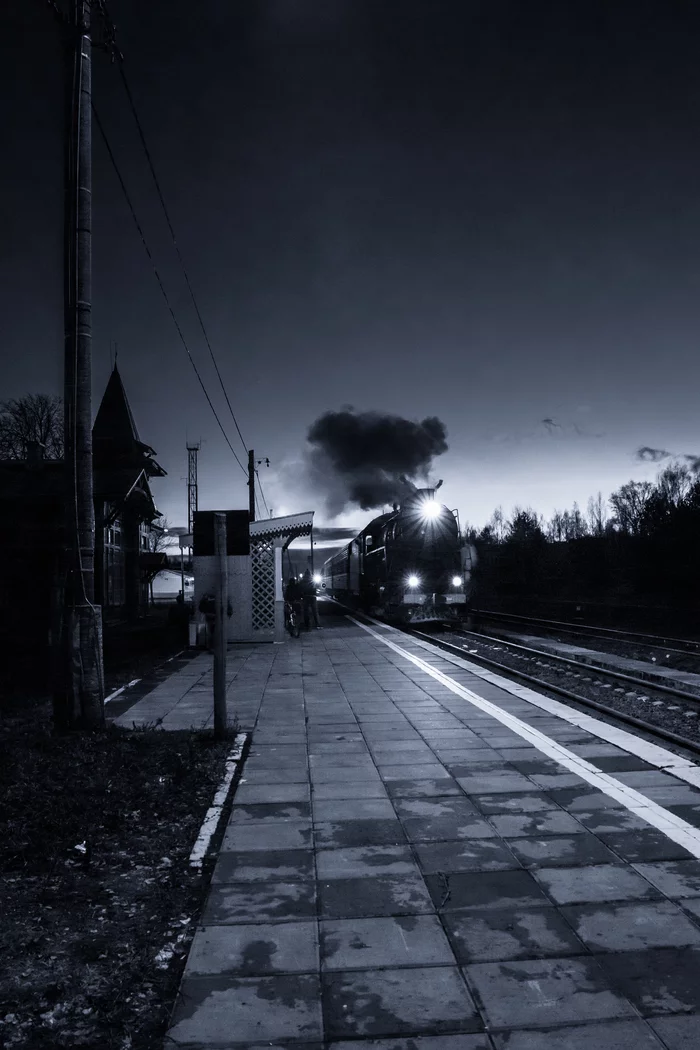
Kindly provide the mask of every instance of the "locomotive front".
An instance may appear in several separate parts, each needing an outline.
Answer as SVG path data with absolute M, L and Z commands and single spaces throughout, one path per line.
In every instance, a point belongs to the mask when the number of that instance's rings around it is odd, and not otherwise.
M 436 500 L 434 488 L 415 491 L 403 500 L 399 512 L 388 525 L 386 540 L 386 566 L 387 574 L 384 597 L 385 605 L 402 620 L 424 620 L 436 618 L 460 619 L 466 612 L 467 599 L 458 522 L 454 513 Z

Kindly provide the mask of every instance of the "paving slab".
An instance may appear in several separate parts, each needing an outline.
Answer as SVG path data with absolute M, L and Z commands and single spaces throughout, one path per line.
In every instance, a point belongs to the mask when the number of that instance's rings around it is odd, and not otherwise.
M 376 875 L 387 874 L 409 875 L 418 872 L 409 846 L 389 845 L 387 846 L 369 846 L 339 849 L 319 849 L 316 854 L 318 879 L 345 878 L 359 876 L 372 877 Z
M 648 863 L 638 863 L 633 866 L 643 877 L 667 896 L 674 899 L 688 897 L 700 897 L 700 861 L 692 859 L 677 861 L 664 861 Z
M 314 856 L 311 850 L 294 849 L 294 850 L 274 850 L 223 852 L 219 854 L 212 877 L 212 883 L 274 881 L 274 882 L 300 879 L 309 879 L 313 878 Z
M 455 965 L 455 958 L 438 917 L 426 915 L 402 916 L 323 920 L 320 925 L 321 945 L 321 964 L 323 970 L 341 970 L 433 965 Z
M 485 909 L 501 910 L 510 907 L 542 906 L 551 903 L 531 874 L 522 869 L 473 873 L 440 873 L 426 876 L 426 882 L 434 903 L 439 909 L 452 910 L 456 908 Z
M 446 912 L 443 919 L 459 963 L 466 964 L 479 962 L 537 958 L 548 956 L 566 956 L 582 952 L 582 944 L 563 916 L 553 907 L 540 908 L 528 908 L 475 912 L 471 909 Z
M 314 821 L 339 821 L 365 819 L 395 819 L 397 813 L 388 798 L 380 799 L 319 800 L 315 794 L 313 806 L 313 813 Z
M 304 918 L 315 918 L 317 912 L 316 903 L 316 888 L 312 880 L 292 882 L 214 883 L 210 889 L 201 919 L 203 925 L 216 925 L 273 921 L 278 922 Z
M 304 821 L 309 823 L 311 816 L 311 806 L 309 802 L 281 802 L 264 804 L 238 805 L 233 809 L 230 820 L 231 825 L 242 824 L 275 824 Z
M 323 1030 L 320 1002 L 320 986 L 318 975 L 305 974 L 250 978 L 184 976 L 167 1038 L 171 1045 L 185 1045 L 198 1042 L 201 1046 L 221 1048 L 248 1047 L 255 1043 L 284 1039 L 321 1039 Z
M 689 947 L 681 949 L 664 949 L 623 952 L 597 956 L 614 987 L 632 1003 L 642 1016 L 649 1017 L 666 1014 L 700 1014 L 700 982 L 697 977 L 700 970 L 700 948 Z
M 696 1050 L 699 1044 L 700 1022 L 700 1013 L 689 1016 L 649 1018 L 649 1026 L 662 1040 L 666 1050 Z
M 311 845 L 311 821 L 307 819 L 277 823 L 231 823 L 226 830 L 221 847 L 222 852 L 234 851 L 239 852 L 306 849 Z
M 492 871 L 517 868 L 519 864 L 509 847 L 499 838 L 486 838 L 436 842 L 414 842 L 414 849 L 423 873 L 446 873 Z
M 404 844 L 407 840 L 403 827 L 397 819 L 386 820 L 371 818 L 367 819 L 317 822 L 314 826 L 314 838 L 316 846 L 320 848 L 332 848 L 363 847 L 369 845 L 385 845 Z
M 646 828 L 634 831 L 606 832 L 599 832 L 598 836 L 603 843 L 622 860 L 631 863 L 648 862 L 664 860 L 693 860 L 692 856 L 685 848 L 674 842 L 661 832 L 648 826 Z
M 557 865 L 565 867 L 613 863 L 617 861 L 617 856 L 595 836 L 589 833 L 566 836 L 547 836 L 527 838 L 508 838 L 508 844 L 510 849 L 526 868 L 538 866 L 548 867 Z
M 507 1033 L 496 1033 L 492 1036 L 495 1050 L 661 1050 L 661 1044 L 644 1021 L 638 1020 L 625 1020 L 560 1027 L 547 1031 L 515 1031 Z M 687 1050 L 679 1045 L 678 1050 Z M 675 1049 L 669 1043 L 669 1050 Z
M 581 939 L 593 952 L 610 951 L 628 951 L 651 948 L 679 947 L 700 945 L 700 929 L 686 917 L 680 907 L 668 900 L 642 903 L 607 904 L 564 907 L 562 913 Z
M 633 1008 L 624 996 L 611 990 L 607 975 L 593 958 L 564 958 L 475 964 L 467 966 L 465 972 L 469 986 L 488 1024 L 493 1027 L 549 1027 L 555 1024 L 609 1019 L 634 1015 Z
M 514 813 L 494 814 L 489 818 L 491 823 L 499 835 L 506 839 L 542 836 L 555 836 L 585 834 L 585 828 L 570 814 L 559 808 L 558 810 L 543 810 L 532 813 L 518 814 Z
M 240 924 L 233 927 L 212 925 L 200 928 L 195 933 L 188 960 L 189 974 L 210 975 L 234 974 L 240 976 L 255 976 L 276 973 L 313 973 L 319 970 L 319 949 L 317 923 L 313 920 L 304 922 Z
M 457 967 L 414 967 L 407 968 L 355 971 L 326 974 L 323 980 L 323 1007 L 325 1031 L 332 1038 L 410 1033 L 415 1035 L 478 1030 L 482 1025 L 472 998 Z
M 470 796 L 472 803 L 482 812 L 488 815 L 513 813 L 519 815 L 555 810 L 559 808 L 553 800 L 546 794 L 533 792 L 528 794 L 518 794 L 511 796 L 507 794 L 477 794 Z
M 321 784 L 315 783 L 313 793 L 314 801 L 339 799 L 346 800 L 368 798 L 388 798 L 387 791 L 382 782 L 378 780 L 370 783 L 358 781 L 338 783 L 327 783 Z

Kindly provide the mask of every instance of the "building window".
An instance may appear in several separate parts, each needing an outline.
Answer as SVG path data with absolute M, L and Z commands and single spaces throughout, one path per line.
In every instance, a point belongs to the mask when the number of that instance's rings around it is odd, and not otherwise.
M 117 520 L 105 530 L 104 559 L 104 605 L 109 606 L 123 606 L 125 602 L 125 556 L 122 541 L 123 536 L 121 522 Z

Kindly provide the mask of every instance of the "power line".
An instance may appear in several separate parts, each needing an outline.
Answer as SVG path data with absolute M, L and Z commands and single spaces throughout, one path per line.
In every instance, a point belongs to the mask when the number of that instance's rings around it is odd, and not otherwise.
M 209 339 L 207 331 L 176 238 L 175 233 L 156 172 L 151 155 L 124 69 L 124 63 L 123 56 L 118 52 L 120 75 L 136 125 L 142 145 L 172 240 L 192 301 L 207 346 L 212 360 L 233 421 L 244 448 L 248 450 L 235 415 Z
M 260 494 L 268 517 L 270 517 L 270 513 L 265 497 L 258 470 L 255 471 L 258 484 L 260 490 Z
M 106 147 L 111 162 L 145 250 L 153 268 L 154 273 L 164 299 L 180 338 L 213 414 L 231 452 L 243 472 L 247 475 L 247 472 L 234 450 L 213 404 L 188 346 L 171 304 L 147 242 L 142 228 L 139 222 L 115 157 L 96 108 L 93 103 L 92 109 L 96 124 Z

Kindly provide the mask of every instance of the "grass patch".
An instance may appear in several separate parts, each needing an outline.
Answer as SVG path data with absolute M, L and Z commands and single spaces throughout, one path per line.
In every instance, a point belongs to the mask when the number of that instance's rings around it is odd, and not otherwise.
M 112 727 L 94 734 L 52 735 L 50 706 L 43 706 L 25 714 L 6 717 L 0 726 L 0 878 L 2 886 L 0 944 L 0 1044 L 7 1050 L 40 1050 L 81 1047 L 103 1050 L 159 1050 L 208 883 L 208 876 L 189 869 L 188 857 L 221 777 L 233 740 L 215 741 L 211 732 L 166 732 L 155 727 L 133 731 Z

